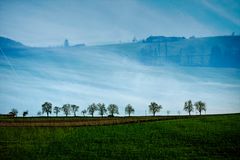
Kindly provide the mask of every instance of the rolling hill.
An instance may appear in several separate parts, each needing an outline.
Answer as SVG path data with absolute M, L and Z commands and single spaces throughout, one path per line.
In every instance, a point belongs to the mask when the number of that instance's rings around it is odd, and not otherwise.
M 1 53 L 0 58 L 0 87 L 1 113 L 8 113 L 10 109 L 14 107 L 19 109 L 19 112 L 28 109 L 31 115 L 35 115 L 41 108 L 41 104 L 48 100 L 54 105 L 61 106 L 66 103 L 71 103 L 80 105 L 80 110 L 84 109 L 92 102 L 116 103 L 120 109 L 120 114 L 123 115 L 124 108 L 126 104 L 130 103 L 136 108 L 136 115 L 143 115 L 148 114 L 148 104 L 152 101 L 156 101 L 163 106 L 163 114 L 166 114 L 166 110 L 170 110 L 172 114 L 176 114 L 178 110 L 182 111 L 184 101 L 191 99 L 194 101 L 201 100 L 205 101 L 208 106 L 208 113 L 216 113 L 239 112 L 240 98 L 240 85 L 239 54 L 239 36 L 227 36 L 223 37 L 215 37 L 188 39 L 182 39 L 177 41 L 153 42 L 143 41 L 145 42 L 115 44 L 98 46 L 62 47 L 43 48 L 29 47 L 20 44 L 12 40 L 8 40 L 8 45 L 4 45 L 2 37 L 0 40 Z M 214 56 L 222 56 L 222 58 L 213 59 Z M 219 49 L 213 49 L 217 45 Z M 167 55 L 165 51 L 167 45 Z

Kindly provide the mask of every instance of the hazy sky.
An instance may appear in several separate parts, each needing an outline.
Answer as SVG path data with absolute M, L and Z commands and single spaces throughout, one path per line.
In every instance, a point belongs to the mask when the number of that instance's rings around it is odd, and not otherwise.
M 62 105 L 68 103 L 81 106 L 77 115 L 81 115 L 81 111 L 87 108 L 89 104 L 102 102 L 108 105 L 112 103 L 119 105 L 119 111 L 121 116 L 125 115 L 124 108 L 129 103 L 135 107 L 135 115 L 142 115 L 149 114 L 148 109 L 149 103 L 153 101 L 163 106 L 160 115 L 166 115 L 168 109 L 173 114 L 177 114 L 178 109 L 183 114 L 188 114 L 183 111 L 184 102 L 190 99 L 194 102 L 201 100 L 207 103 L 207 114 L 224 113 L 240 113 L 240 69 L 236 68 L 221 68 L 161 66 L 162 67 L 146 66 L 132 59 L 129 59 L 117 52 L 113 51 L 106 46 L 101 47 L 89 47 L 77 48 L 29 49 L 24 52 L 20 50 L 15 52 L 15 56 L 9 56 L 9 60 L 14 68 L 15 72 L 13 72 L 7 61 L 0 55 L 0 113 L 7 113 L 13 108 L 17 108 L 21 117 L 23 111 L 28 110 L 30 116 L 34 115 L 41 110 L 41 105 L 46 101 L 51 102 L 55 106 L 63 107 Z
M 85 43 L 90 44 L 125 41 L 129 41 L 135 36 L 139 39 L 145 38 L 150 35 L 183 36 L 188 37 L 192 35 L 199 36 L 227 35 L 233 32 L 240 33 L 240 0 L 119 0 L 40 0 L 0 0 L 0 35 L 15 39 L 31 46 L 38 46 L 59 45 L 65 38 L 69 39 L 70 43 Z

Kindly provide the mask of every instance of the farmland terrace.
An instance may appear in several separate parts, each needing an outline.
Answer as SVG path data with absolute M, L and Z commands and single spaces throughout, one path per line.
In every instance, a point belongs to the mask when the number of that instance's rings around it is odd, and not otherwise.
M 150 117 L 133 117 L 127 118 L 123 117 L 107 118 L 59 117 L 60 118 L 48 117 L 1 119 L 0 136 L 0 155 L 1 159 L 105 159 L 132 159 L 136 160 L 145 159 L 233 159 L 239 159 L 240 141 L 239 137 L 240 131 L 240 114 L 227 114 L 225 115 L 184 116 L 171 116 L 167 117 L 163 116 Z M 94 125 L 96 126 L 75 127 L 78 126 L 84 125 Z M 23 125 L 28 126 L 35 126 L 33 127 L 23 127 Z M 106 125 L 108 124 L 118 124 L 120 125 Z M 144 121 L 155 121 L 153 122 L 143 122 Z M 130 123 L 132 124 L 120 124 L 121 123 Z M 44 127 L 35 127 L 40 126 L 47 125 Z M 142 122 L 144 123 L 133 123 L 134 122 Z M 60 126 L 55 128 L 56 124 Z
M 65 127 L 71 127 L 86 126 L 107 125 L 126 124 L 133 123 L 150 122 L 155 121 L 172 120 L 177 119 L 181 119 L 198 118 L 201 116 L 197 115 L 193 115 L 189 116 L 184 115 L 180 116 L 142 116 L 120 117 L 110 117 L 112 118 L 106 117 L 16 117 L 12 118 L 6 117 L 0 117 L 0 127 L 7 127 L 5 126 L 14 127 Z M 205 117 L 214 116 L 219 116 L 219 114 L 213 115 L 215 114 L 211 115 L 202 115 L 201 118 Z M 220 114 L 223 115 L 232 115 L 230 114 Z

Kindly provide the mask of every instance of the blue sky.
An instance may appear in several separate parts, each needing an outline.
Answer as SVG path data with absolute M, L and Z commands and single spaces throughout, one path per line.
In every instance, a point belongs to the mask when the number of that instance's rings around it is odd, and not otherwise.
M 39 46 L 60 45 L 66 37 L 73 43 L 81 43 L 94 44 L 124 41 L 122 42 L 131 41 L 134 36 L 138 39 L 145 38 L 150 35 L 183 36 L 189 37 L 193 35 L 198 36 L 228 35 L 234 32 L 240 34 L 240 0 L 120 0 L 58 0 L 54 1 L 44 0 L 39 1 L 33 0 L 0 0 L 0 35 L 15 39 L 31 46 Z

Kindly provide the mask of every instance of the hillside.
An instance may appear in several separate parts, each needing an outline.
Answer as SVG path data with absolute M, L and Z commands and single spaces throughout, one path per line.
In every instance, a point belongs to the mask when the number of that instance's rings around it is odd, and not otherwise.
M 163 109 L 160 114 L 166 114 L 166 110 L 170 110 L 172 114 L 177 114 L 178 110 L 182 112 L 183 103 L 190 98 L 194 101 L 202 100 L 206 102 L 208 106 L 207 113 L 230 113 L 239 111 L 240 99 L 239 101 L 240 89 L 240 69 L 233 62 L 231 67 L 224 67 L 227 63 L 222 64 L 221 67 L 186 65 L 179 63 L 171 63 L 165 60 L 161 64 L 156 61 L 162 62 L 163 56 L 156 57 L 156 55 L 151 56 L 152 52 L 148 52 L 143 49 L 148 48 L 152 48 L 160 45 L 160 52 L 162 55 L 163 43 L 154 42 L 154 43 L 140 42 L 138 43 L 117 44 L 111 45 L 93 46 L 44 48 L 22 47 L 18 48 L 10 47 L 0 47 L 6 56 L 0 53 L 0 77 L 1 81 L 0 86 L 1 93 L 0 94 L 0 113 L 8 113 L 12 107 L 18 108 L 20 112 L 28 109 L 31 115 L 35 115 L 41 109 L 41 105 L 46 101 L 52 102 L 54 106 L 61 106 L 66 103 L 78 104 L 80 107 L 80 111 L 84 109 L 90 104 L 94 102 L 102 102 L 106 104 L 115 103 L 119 106 L 120 115 L 124 115 L 124 109 L 125 105 L 131 103 L 136 109 L 135 115 L 143 115 L 148 114 L 148 104 L 152 101 L 156 101 L 162 105 Z M 184 39 L 180 41 L 168 43 L 169 48 L 168 55 L 173 54 L 178 51 L 180 47 L 186 48 L 191 44 L 195 44 L 195 48 L 200 48 L 203 44 L 210 52 L 212 44 L 218 44 L 222 47 L 227 46 L 225 39 L 240 38 L 238 37 L 223 37 L 224 40 L 215 40 L 215 38 L 191 39 Z M 230 43 L 235 49 L 240 47 L 236 45 L 238 41 L 234 43 Z M 188 52 L 186 49 L 182 49 L 182 55 Z M 196 50 L 196 54 L 200 51 Z
M 21 43 L 8 38 L 2 37 L 0 35 L 0 47 L 3 48 L 20 48 L 25 46 Z
M 106 47 L 103 46 L 103 48 L 112 50 L 118 52 L 123 55 L 136 59 L 144 64 L 149 65 L 156 66 L 170 64 L 184 66 L 197 66 L 220 67 L 240 67 L 240 36 L 220 36 L 216 37 L 195 38 L 187 39 L 182 39 L 175 41 L 161 40 L 163 41 L 148 41 L 146 40 L 142 42 L 125 44 L 110 45 Z
M 195 38 L 191 38 L 187 39 L 179 37 L 174 37 L 174 39 L 171 37 L 167 37 L 159 36 L 164 38 L 159 40 L 157 38 L 153 40 L 148 40 L 153 37 L 150 36 L 145 40 L 136 43 L 128 43 L 108 45 L 96 46 L 84 47 L 90 50 L 93 48 L 100 50 L 103 52 L 107 51 L 114 52 L 121 56 L 125 56 L 132 59 L 140 62 L 146 65 L 158 66 L 169 64 L 184 66 L 197 66 L 220 67 L 240 67 L 240 36 L 223 36 L 213 37 Z M 13 48 L 19 48 L 24 46 L 23 44 L 7 38 L 0 37 L 0 47 L 8 49 Z M 71 48 L 80 49 L 85 46 L 74 46 Z

